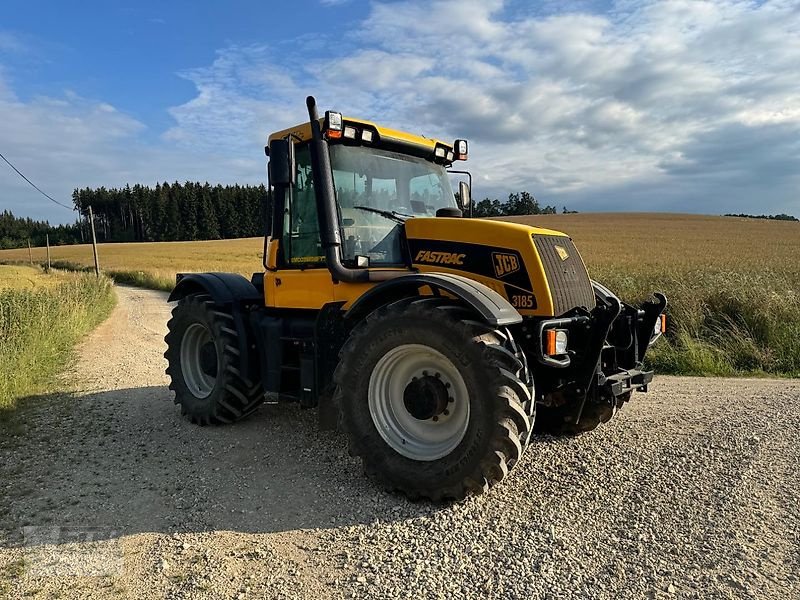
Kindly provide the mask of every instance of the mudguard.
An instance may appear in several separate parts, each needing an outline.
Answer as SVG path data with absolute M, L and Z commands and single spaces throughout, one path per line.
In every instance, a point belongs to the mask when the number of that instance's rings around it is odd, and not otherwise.
M 376 285 L 362 295 L 347 311 L 347 319 L 362 318 L 377 308 L 400 298 L 417 294 L 420 287 L 429 286 L 435 294 L 445 292 L 458 298 L 475 310 L 486 323 L 494 327 L 504 327 L 522 322 L 522 317 L 508 300 L 492 289 L 481 283 L 459 275 L 442 273 L 421 273 L 399 276 Z
M 216 303 L 225 303 L 254 302 L 262 300 L 263 296 L 253 284 L 241 275 L 233 273 L 223 273 L 213 272 L 211 273 L 179 273 L 176 277 L 176 285 L 168 298 L 170 302 L 179 300 L 189 294 L 203 292 L 208 293 Z
M 264 296 L 252 283 L 242 276 L 234 273 L 191 273 L 185 274 L 179 273 L 176 277 L 176 285 L 168 298 L 169 302 L 178 301 L 190 294 L 197 293 L 207 293 L 217 305 L 226 306 L 230 308 L 238 335 L 240 356 L 245 357 L 249 355 L 248 348 L 253 336 L 248 325 L 245 313 L 245 307 L 255 305 L 264 306 Z M 251 371 L 257 368 L 252 360 L 242 360 L 242 377 L 251 379 Z

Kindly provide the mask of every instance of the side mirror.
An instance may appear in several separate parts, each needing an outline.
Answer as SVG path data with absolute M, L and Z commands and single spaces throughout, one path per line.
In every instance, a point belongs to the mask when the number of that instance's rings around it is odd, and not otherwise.
M 468 183 L 461 181 L 459 184 L 459 199 L 462 210 L 466 213 L 468 213 L 471 206 L 471 191 Z
M 283 139 L 278 139 L 270 141 L 269 148 L 269 176 L 271 185 L 278 186 L 288 186 L 295 183 L 295 165 L 294 144 L 291 140 Z

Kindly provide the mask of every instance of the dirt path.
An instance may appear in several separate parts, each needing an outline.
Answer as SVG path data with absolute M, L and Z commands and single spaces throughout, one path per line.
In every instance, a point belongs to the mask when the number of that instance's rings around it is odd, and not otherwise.
M 487 496 L 449 507 L 418 504 L 378 491 L 362 476 L 339 434 L 316 431 L 315 413 L 290 406 L 264 406 L 249 420 L 229 427 L 195 427 L 180 417 L 166 387 L 163 339 L 169 309 L 162 293 L 119 287 L 116 313 L 83 344 L 72 380 L 80 381 L 75 399 L 47 398 L 28 402 L 21 427 L 0 432 L 0 597 L 99 598 L 556 597 L 800 597 L 800 514 L 797 477 L 800 466 L 800 381 L 662 378 L 608 426 L 574 440 L 537 439 L 510 479 Z

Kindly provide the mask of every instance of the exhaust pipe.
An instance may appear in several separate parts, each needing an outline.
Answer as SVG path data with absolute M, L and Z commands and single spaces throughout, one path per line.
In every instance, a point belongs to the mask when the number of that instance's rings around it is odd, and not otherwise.
M 315 196 L 320 230 L 320 237 L 327 266 L 335 280 L 351 283 L 377 282 L 384 281 L 408 274 L 405 270 L 376 270 L 347 268 L 343 263 L 341 253 L 342 237 L 338 219 L 338 211 L 335 198 L 335 191 L 328 144 L 323 138 L 315 98 L 309 95 L 306 101 L 309 114 L 312 136 L 310 143 L 310 154 Z

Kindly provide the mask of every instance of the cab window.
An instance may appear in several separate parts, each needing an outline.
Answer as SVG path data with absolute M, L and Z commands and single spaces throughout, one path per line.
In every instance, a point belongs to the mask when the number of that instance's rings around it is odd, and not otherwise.
M 324 258 L 321 246 L 319 226 L 311 169 L 310 152 L 307 144 L 296 147 L 295 159 L 296 163 L 296 182 L 287 195 L 287 203 L 284 213 L 283 242 L 284 259 L 288 266 L 299 266 L 323 263 Z

